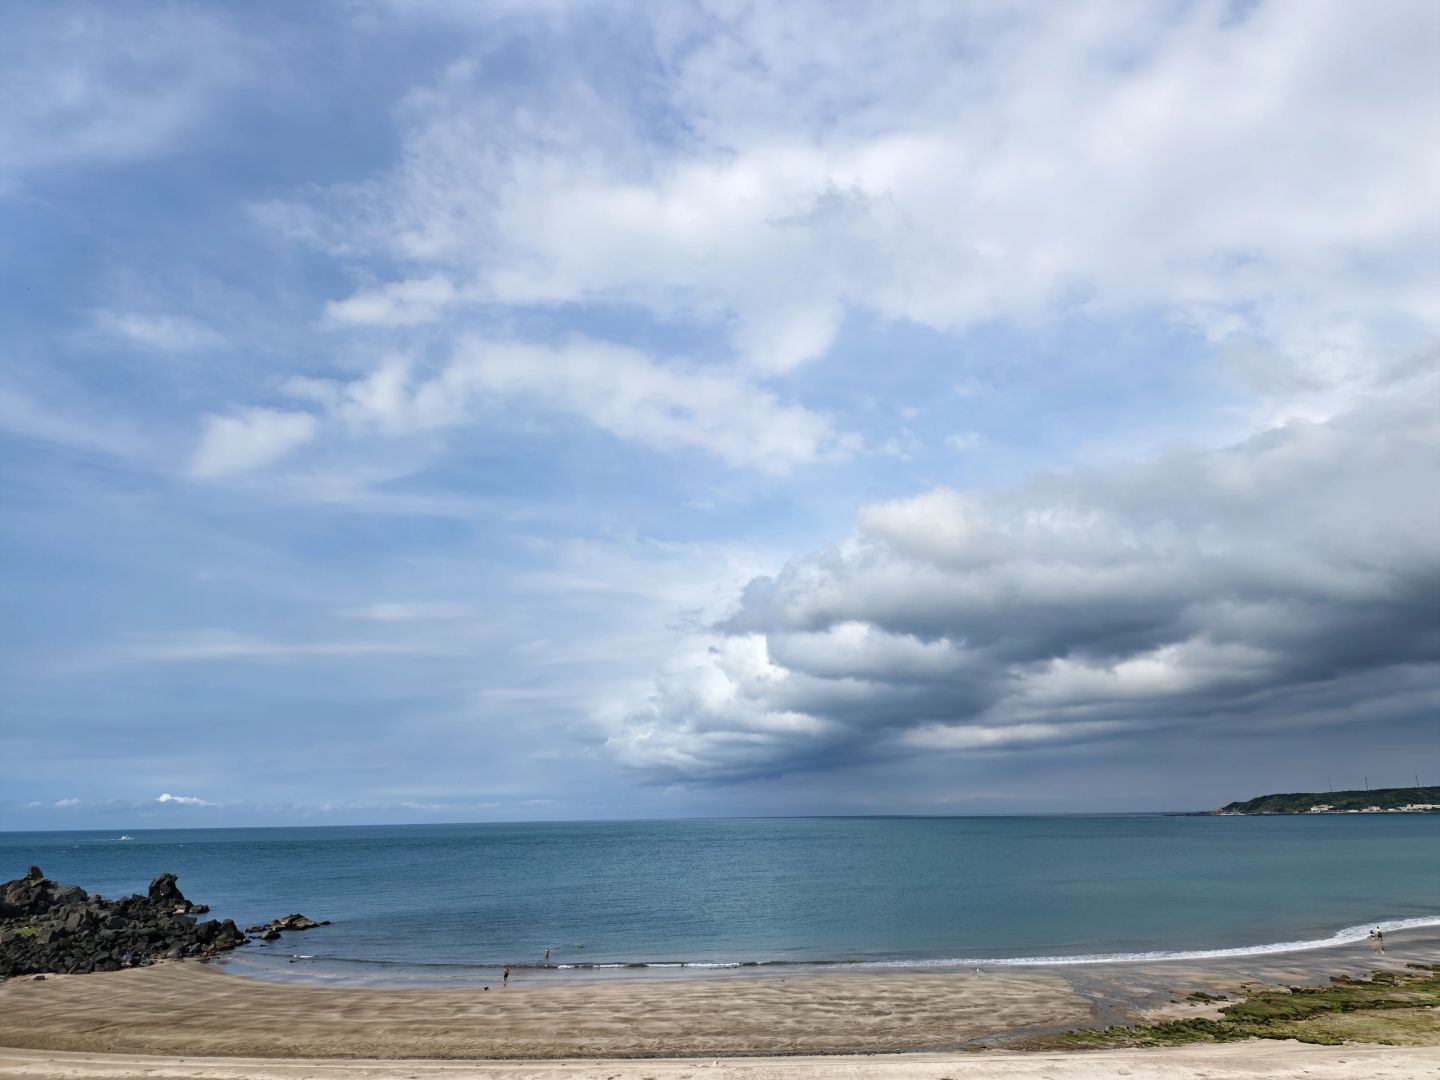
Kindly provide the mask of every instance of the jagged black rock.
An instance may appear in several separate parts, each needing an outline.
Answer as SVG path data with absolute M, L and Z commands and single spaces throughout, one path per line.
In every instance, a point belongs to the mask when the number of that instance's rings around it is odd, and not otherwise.
M 198 921 L 194 915 L 208 911 L 208 907 L 191 903 L 178 889 L 175 874 L 163 873 L 153 880 L 146 896 L 134 895 L 112 901 L 91 895 L 77 885 L 55 883 L 33 865 L 24 877 L 0 885 L 0 978 L 49 973 L 79 974 L 145 965 L 163 959 L 212 956 L 245 943 L 246 937 L 230 919 Z

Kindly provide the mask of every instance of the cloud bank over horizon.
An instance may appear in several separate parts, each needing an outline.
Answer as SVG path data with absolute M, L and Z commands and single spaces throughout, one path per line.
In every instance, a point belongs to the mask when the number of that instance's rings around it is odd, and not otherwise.
M 851 538 L 748 583 L 733 613 L 687 651 L 658 681 L 646 706 L 619 716 L 607 744 L 627 765 L 656 780 L 730 781 L 916 753 L 1021 751 L 1037 745 L 1109 740 L 1162 741 L 1175 727 L 1203 728 L 1215 738 L 1259 726 L 1291 730 L 1429 716 L 1440 706 L 1440 548 L 1440 503 L 1428 494 L 1440 489 L 1440 397 L 1432 380 L 1323 423 L 1299 421 L 1216 451 L 1178 451 L 1144 464 L 1041 475 L 1017 489 L 981 494 L 940 487 L 914 497 L 862 507 Z
M 0 188 L 7 354 L 0 362 L 0 577 L 16 613 L 5 629 L 0 828 L 124 820 L 210 822 L 1181 807 L 1315 781 L 1339 765 L 1409 783 L 1409 757 L 1432 747 L 1440 658 L 1436 632 L 1440 273 L 1440 106 L 1433 62 L 1440 10 L 1420 0 L 1021 4 L 547 4 L 351 3 L 190 9 L 68 1 L 18 13 L 3 45 Z

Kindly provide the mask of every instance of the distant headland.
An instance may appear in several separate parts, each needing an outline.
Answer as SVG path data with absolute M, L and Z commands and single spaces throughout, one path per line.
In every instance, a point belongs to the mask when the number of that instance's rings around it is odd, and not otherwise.
M 1298 814 L 1407 813 L 1440 813 L 1440 787 L 1421 787 L 1417 787 L 1301 793 L 1270 794 L 1232 803 L 1208 813 L 1223 816 L 1283 815 Z

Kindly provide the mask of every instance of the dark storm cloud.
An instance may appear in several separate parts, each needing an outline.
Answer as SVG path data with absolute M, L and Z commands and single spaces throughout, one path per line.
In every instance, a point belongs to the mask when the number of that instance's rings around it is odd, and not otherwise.
M 1175 452 L 1143 465 L 1048 474 L 1012 491 L 977 494 L 944 489 L 862 509 L 854 536 L 831 550 L 792 561 L 777 575 L 746 587 L 732 618 L 658 677 L 650 700 L 615 724 L 609 743 L 624 762 L 658 779 L 734 780 L 900 755 L 1015 750 L 1098 740 L 1157 741 L 1181 728 L 1225 733 L 1413 719 L 1440 702 L 1440 414 L 1433 384 L 1418 383 L 1407 398 L 1377 399 L 1325 423 L 1294 422 L 1222 450 Z

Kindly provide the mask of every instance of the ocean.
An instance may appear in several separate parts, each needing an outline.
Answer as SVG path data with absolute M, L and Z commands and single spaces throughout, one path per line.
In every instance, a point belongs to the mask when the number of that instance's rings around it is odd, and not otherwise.
M 144 890 L 153 875 L 172 870 L 187 896 L 246 926 L 297 911 L 333 925 L 242 948 L 224 962 L 244 973 L 396 986 L 491 981 L 502 964 L 540 978 L 570 973 L 636 975 L 787 965 L 906 967 L 995 966 L 1260 953 L 1361 939 L 1372 926 L 1440 925 L 1440 814 L 1233 818 L 1158 816 L 819 818 L 0 833 L 0 881 L 20 876 L 33 863 L 49 876 L 111 897 Z

